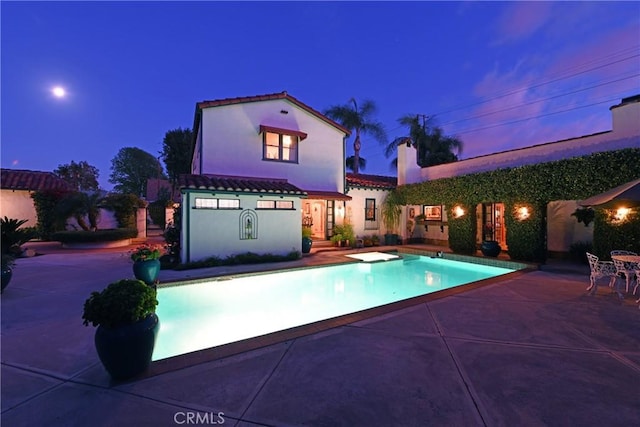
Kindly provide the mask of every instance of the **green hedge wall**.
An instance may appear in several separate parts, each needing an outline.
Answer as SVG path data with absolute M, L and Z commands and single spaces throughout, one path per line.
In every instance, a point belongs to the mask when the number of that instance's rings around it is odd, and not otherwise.
M 452 250 L 468 254 L 470 239 L 475 242 L 476 226 L 471 227 L 469 222 L 475 223 L 475 206 L 480 203 L 503 202 L 507 210 L 506 221 L 509 254 L 512 258 L 522 260 L 543 260 L 546 256 L 546 204 L 553 200 L 581 200 L 640 177 L 640 147 L 604 152 L 580 157 L 545 163 L 497 170 L 401 186 L 396 189 L 406 204 L 446 205 L 448 210 L 457 204 L 463 205 L 469 214 L 469 220 L 453 220 L 449 214 L 449 244 Z M 525 204 L 530 207 L 531 217 L 524 221 L 518 221 L 512 213 L 516 204 Z M 596 236 L 594 231 L 594 246 Z
M 476 216 L 476 205 L 469 205 L 462 203 L 455 204 L 468 213 L 456 219 L 451 210 L 455 206 L 446 206 L 449 211 L 448 215 L 449 235 L 449 244 L 451 249 L 456 253 L 471 255 L 477 251 L 475 238 L 477 229 Z
M 637 210 L 632 212 L 625 222 L 618 224 L 609 217 L 609 211 L 602 209 L 596 209 L 595 212 L 593 244 L 593 253 L 604 260 L 610 260 L 610 254 L 611 250 L 627 250 L 640 253 L 640 215 Z

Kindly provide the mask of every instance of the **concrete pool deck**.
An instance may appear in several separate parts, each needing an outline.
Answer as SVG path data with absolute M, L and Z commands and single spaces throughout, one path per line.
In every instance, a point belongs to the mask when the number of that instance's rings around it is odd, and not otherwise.
M 115 425 L 164 426 L 191 424 L 219 424 L 245 426 L 313 426 L 432 425 L 441 426 L 500 425 L 634 425 L 640 412 L 640 311 L 630 295 L 621 303 L 602 280 L 596 296 L 587 296 L 588 266 L 552 261 L 537 270 L 462 293 L 400 309 L 383 315 L 186 368 L 123 383 L 112 383 L 98 360 L 93 344 L 94 328 L 81 325 L 82 305 L 92 290 L 100 290 L 112 281 L 133 276 L 126 248 L 86 251 L 62 250 L 42 244 L 34 249 L 46 255 L 18 260 L 12 281 L 1 297 L 1 422 L 11 426 L 111 426 Z M 240 266 L 184 271 L 161 271 L 160 281 L 168 281 L 277 268 L 334 263 L 346 259 L 344 251 L 318 251 L 298 261 L 257 266 Z

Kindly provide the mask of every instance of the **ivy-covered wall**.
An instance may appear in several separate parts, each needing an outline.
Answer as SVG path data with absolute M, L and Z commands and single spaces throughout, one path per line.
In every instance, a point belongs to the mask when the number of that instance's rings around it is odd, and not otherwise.
M 596 209 L 595 212 L 593 244 L 593 253 L 602 259 L 610 260 L 610 251 L 614 249 L 621 250 L 625 250 L 640 253 L 640 214 L 638 209 L 632 211 L 629 216 L 625 221 L 619 222 L 612 218 L 611 211 L 602 209 Z
M 449 210 L 456 205 L 463 205 L 467 214 L 456 220 L 449 216 L 449 245 L 454 252 L 468 253 L 471 238 L 475 244 L 475 206 L 480 203 L 504 202 L 506 211 L 507 242 L 511 258 L 528 261 L 543 261 L 546 257 L 546 204 L 553 200 L 580 200 L 605 191 L 640 177 L 640 148 L 631 148 L 551 162 L 497 170 L 400 186 L 396 190 L 405 204 L 446 205 Z M 524 205 L 529 208 L 530 216 L 522 222 L 515 217 L 515 208 Z M 596 242 L 596 234 L 594 230 L 594 246 Z M 636 217 L 631 223 L 639 221 Z

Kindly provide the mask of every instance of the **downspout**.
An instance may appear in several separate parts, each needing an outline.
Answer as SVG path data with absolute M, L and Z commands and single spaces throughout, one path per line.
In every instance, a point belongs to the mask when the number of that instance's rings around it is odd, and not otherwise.
M 201 109 L 199 113 L 200 117 L 200 125 L 201 129 L 200 136 L 200 143 L 199 150 L 200 152 L 199 161 L 200 162 L 199 169 L 201 175 L 203 171 L 203 157 L 204 135 L 204 124 L 202 118 L 202 111 Z M 197 134 L 196 137 L 197 139 Z
M 183 201 L 186 201 L 186 210 L 183 202 L 182 212 L 183 222 L 185 225 L 185 240 L 186 262 L 190 262 L 190 246 L 191 242 L 190 229 L 190 215 L 191 211 L 190 206 L 191 206 L 190 201 L 191 193 L 186 189 L 184 193 Z

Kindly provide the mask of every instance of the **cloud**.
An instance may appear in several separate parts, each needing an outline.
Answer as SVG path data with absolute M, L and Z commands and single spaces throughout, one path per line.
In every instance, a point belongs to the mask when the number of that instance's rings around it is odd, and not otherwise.
M 531 36 L 548 23 L 553 16 L 551 12 L 553 5 L 551 2 L 518 2 L 509 3 L 504 12 L 498 21 L 497 28 L 499 40 L 495 43 L 504 44 L 514 42 L 527 38 Z

